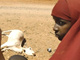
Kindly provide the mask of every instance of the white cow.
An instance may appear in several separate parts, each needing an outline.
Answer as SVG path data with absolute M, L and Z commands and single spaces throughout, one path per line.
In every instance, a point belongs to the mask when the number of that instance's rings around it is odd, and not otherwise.
M 8 38 L 7 42 L 1 45 L 1 51 L 4 51 L 10 49 L 8 50 L 12 50 L 16 52 L 23 52 L 23 51 L 28 55 L 33 55 L 34 53 L 34 51 L 30 48 L 32 47 L 27 48 L 23 48 L 21 45 L 24 39 L 24 35 L 22 31 L 18 30 L 7 30 L 9 31 L 4 31 L 3 30 L 2 35 L 8 36 Z M 8 35 L 4 33 L 9 32 L 11 33 Z

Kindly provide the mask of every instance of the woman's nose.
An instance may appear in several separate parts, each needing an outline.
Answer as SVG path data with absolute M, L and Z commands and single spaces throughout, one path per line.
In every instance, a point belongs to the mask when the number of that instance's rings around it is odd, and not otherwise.
M 53 28 L 54 31 L 58 32 L 59 29 L 57 24 L 55 24 Z

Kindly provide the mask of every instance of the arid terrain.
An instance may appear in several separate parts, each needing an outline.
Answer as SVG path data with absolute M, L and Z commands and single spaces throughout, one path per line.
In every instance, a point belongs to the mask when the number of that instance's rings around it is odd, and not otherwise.
M 9 30 L 18 29 L 24 32 L 24 36 L 26 40 L 26 45 L 27 47 L 31 47 L 34 51 L 34 52 L 38 52 L 36 54 L 36 56 L 32 56 L 26 55 L 24 56 L 27 57 L 28 60 L 49 60 L 49 59 L 55 51 L 60 41 L 57 41 L 59 40 L 55 37 L 53 29 L 54 23 L 53 18 L 52 20 L 51 12 L 56 2 L 56 0 L 31 0 L 27 1 L 29 0 L 24 1 L 24 0 L 0 0 L 0 29 L 1 27 L 2 31 Z M 15 55 L 22 55 L 22 54 L 14 52 L 15 51 L 7 51 L 3 52 L 3 54 L 5 58 L 5 60 L 8 60 L 10 56 Z M 7 37 L 6 36 L 2 36 L 2 40 L 1 44 L 5 43 L 7 41 Z M 48 52 L 47 49 L 50 48 L 52 49 L 52 52 Z

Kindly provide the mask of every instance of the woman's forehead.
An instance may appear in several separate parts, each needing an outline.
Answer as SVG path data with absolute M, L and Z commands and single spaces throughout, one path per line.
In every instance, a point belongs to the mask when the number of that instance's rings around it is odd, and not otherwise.
M 60 21 L 67 22 L 71 22 L 69 21 L 64 19 L 54 16 L 53 15 L 53 19 L 56 21 Z

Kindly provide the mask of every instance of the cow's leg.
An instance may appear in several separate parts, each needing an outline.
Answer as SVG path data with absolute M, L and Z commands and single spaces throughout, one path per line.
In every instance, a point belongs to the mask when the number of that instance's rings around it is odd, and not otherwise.
M 3 51 L 9 50 L 9 48 L 5 48 L 7 47 L 4 48 L 0 50 Z
M 7 42 L 1 45 L 1 49 L 7 46 Z

